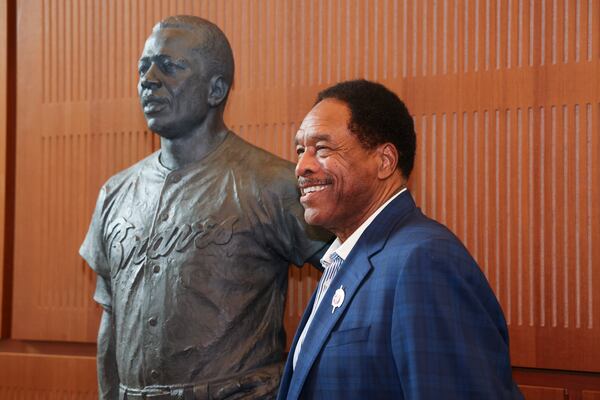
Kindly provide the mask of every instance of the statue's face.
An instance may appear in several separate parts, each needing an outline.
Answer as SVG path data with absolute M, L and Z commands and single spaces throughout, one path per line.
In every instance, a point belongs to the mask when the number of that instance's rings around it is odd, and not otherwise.
M 196 37 L 186 30 L 173 28 L 165 28 L 153 33 L 146 41 L 138 66 L 139 77 L 138 86 L 138 92 L 143 111 L 149 128 L 164 138 L 171 139 L 188 135 L 204 121 L 209 108 L 207 101 L 209 90 L 209 78 L 206 71 L 206 63 L 195 49 L 199 47 L 200 43 Z

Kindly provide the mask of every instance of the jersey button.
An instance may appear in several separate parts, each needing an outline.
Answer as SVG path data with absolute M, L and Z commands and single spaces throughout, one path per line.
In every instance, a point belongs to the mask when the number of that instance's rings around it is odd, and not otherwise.
M 160 374 L 157 370 L 151 370 L 151 374 L 150 372 L 151 378 L 155 380 L 159 378 Z
M 153 266 L 152 271 L 156 274 L 160 272 L 160 266 L 156 264 L 154 265 Z
M 171 183 L 178 183 L 181 179 L 181 175 L 178 173 L 174 173 L 170 175 L 170 179 Z
M 154 326 L 158 325 L 157 324 L 157 319 L 154 317 L 150 317 L 148 321 L 149 325 Z
M 160 216 L 160 220 L 163 222 L 167 221 L 169 217 L 169 213 L 165 211 L 166 212 L 163 212 Z

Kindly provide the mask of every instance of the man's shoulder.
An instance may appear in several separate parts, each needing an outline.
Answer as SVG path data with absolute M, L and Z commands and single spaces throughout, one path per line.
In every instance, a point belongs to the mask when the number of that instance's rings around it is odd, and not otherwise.
M 464 281 L 477 288 L 486 287 L 485 278 L 473 257 L 457 236 L 442 224 L 421 214 L 417 211 L 419 215 L 411 217 L 409 221 L 394 226 L 383 246 L 379 252 L 371 257 L 371 262 L 378 275 L 386 277 L 385 284 L 394 287 L 402 282 L 411 282 L 416 283 L 445 281 L 450 282 Z
M 278 156 L 245 140 L 232 132 L 232 139 L 228 151 L 236 153 L 240 156 L 239 160 L 248 165 L 260 166 L 264 169 L 282 169 L 290 171 L 293 171 L 294 167 L 293 163 Z
M 108 179 L 103 186 L 103 188 L 107 193 L 111 193 L 117 190 L 132 179 L 139 176 L 141 172 L 157 169 L 155 164 L 157 161 L 158 151 L 156 151 L 126 168 L 116 173 L 109 178 Z
M 419 210 L 415 210 L 415 212 L 402 223 L 397 224 L 391 231 L 384 250 L 394 252 L 401 251 L 408 255 L 412 254 L 414 256 L 419 255 L 430 260 L 448 261 L 452 258 L 456 258 L 471 262 L 472 258 L 470 254 L 459 238 L 447 227 L 443 224 L 422 214 Z
M 294 164 L 246 141 L 242 138 L 234 134 L 227 155 L 229 162 L 232 162 L 237 173 L 246 178 L 265 188 L 285 190 L 295 189 L 295 185 Z
M 418 209 L 406 219 L 405 223 L 397 225 L 392 231 L 392 236 L 402 236 L 404 240 L 415 243 L 429 242 L 433 240 L 458 240 L 454 234 L 443 224 L 425 215 Z

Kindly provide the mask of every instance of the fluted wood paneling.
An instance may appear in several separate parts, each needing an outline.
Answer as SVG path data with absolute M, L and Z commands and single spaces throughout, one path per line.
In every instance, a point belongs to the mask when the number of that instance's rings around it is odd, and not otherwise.
M 6 190 L 6 171 L 7 133 L 7 107 L 8 103 L 7 92 L 7 62 L 3 60 L 0 64 L 0 260 L 4 260 L 5 242 L 5 222 Z M 3 1 L 0 5 L 0 58 L 7 61 L 8 49 L 8 3 Z M 5 318 L 3 314 L 4 306 L 4 284 L 5 266 L 3 261 L 0 265 L 0 338 L 3 337 L 5 323 Z
M 481 265 L 503 307 L 510 326 L 513 362 L 519 366 L 594 371 L 600 372 L 600 297 L 593 289 L 599 287 L 600 199 L 600 0 L 245 0 L 150 0 L 20 0 L 19 15 L 27 15 L 19 21 L 15 286 L 13 336 L 20 339 L 94 341 L 98 310 L 91 300 L 94 277 L 77 255 L 101 183 L 113 173 L 157 148 L 158 140 L 146 130 L 135 93 L 135 67 L 145 39 L 154 23 L 169 14 L 192 13 L 212 20 L 225 29 L 236 56 L 236 79 L 226 114 L 229 125 L 244 138 L 280 156 L 293 160 L 292 137 L 319 90 L 339 80 L 363 77 L 380 81 L 399 93 L 414 114 L 418 135 L 418 155 L 410 189 L 425 212 L 446 224 L 459 235 Z M 291 269 L 286 324 L 291 335 L 319 275 L 313 269 Z
M 479 261 L 502 304 L 510 325 L 591 329 L 598 323 L 598 313 L 594 311 L 593 272 L 595 225 L 598 215 L 593 202 L 593 170 L 598 148 L 597 104 L 564 104 L 559 107 L 553 105 L 453 113 L 449 119 L 446 113 L 417 116 L 421 152 L 417 165 L 419 177 L 414 193 L 430 215 L 453 227 Z

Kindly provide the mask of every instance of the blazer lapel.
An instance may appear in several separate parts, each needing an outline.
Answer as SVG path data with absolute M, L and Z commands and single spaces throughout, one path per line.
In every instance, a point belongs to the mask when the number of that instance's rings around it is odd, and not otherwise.
M 339 319 L 344 313 L 353 296 L 371 268 L 367 254 L 362 253 L 355 256 L 350 255 L 342 265 L 340 270 L 335 277 L 329 289 L 323 298 L 310 325 L 309 330 L 303 343 L 290 384 L 288 394 L 288 399 L 295 399 L 299 397 L 301 389 L 311 368 L 320 352 L 331 331 Z M 342 286 L 345 294 L 343 304 L 332 312 L 332 299 L 335 291 Z M 289 357 L 293 357 L 292 352 Z
M 333 328 L 344 313 L 359 287 L 372 268 L 369 258 L 382 249 L 393 227 L 402 222 L 416 207 L 411 195 L 407 190 L 388 205 L 375 219 L 365 231 L 339 270 L 322 300 L 310 326 L 297 361 L 296 367 L 292 374 L 290 359 L 293 354 L 299 336 L 310 314 L 315 297 L 314 292 L 310 303 L 305 312 L 296 334 L 284 373 L 284 378 L 291 375 L 291 380 L 282 382 L 282 393 L 287 393 L 290 400 L 299 398 L 303 386 L 308 374 L 322 349 Z M 342 287 L 345 295 L 341 306 L 332 311 L 332 300 L 336 290 Z
M 310 316 L 316 296 L 316 289 L 312 295 L 305 309 L 302 317 L 296 330 L 294 338 L 289 351 L 282 375 L 282 377 L 277 399 L 288 399 L 286 397 L 292 376 L 294 372 L 293 365 L 293 359 L 296 347 L 300 336 Z

